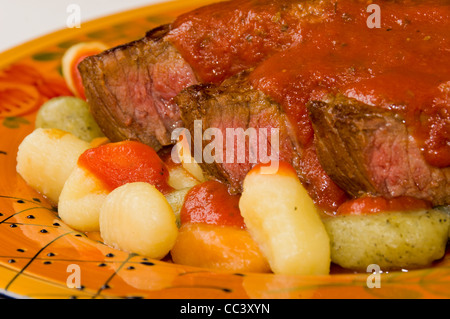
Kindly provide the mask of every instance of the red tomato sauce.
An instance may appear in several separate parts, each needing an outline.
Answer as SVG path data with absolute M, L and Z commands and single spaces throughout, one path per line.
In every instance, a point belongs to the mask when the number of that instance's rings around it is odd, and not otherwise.
M 339 207 L 336 215 L 363 215 L 374 214 L 382 212 L 403 211 L 412 211 L 431 208 L 431 206 L 428 202 L 418 199 L 410 197 L 400 197 L 391 199 L 387 199 L 382 197 L 364 197 L 348 201 Z
M 165 194 L 173 190 L 168 184 L 169 172 L 165 165 L 156 152 L 150 147 L 142 143 L 131 141 L 123 141 L 125 142 L 112 143 L 99 146 L 86 151 L 78 158 L 78 165 L 86 169 L 99 179 L 105 186 L 110 191 L 127 183 L 136 182 L 146 182 L 152 184 L 161 192 Z
M 244 221 L 239 208 L 240 195 L 230 195 L 225 184 L 215 181 L 208 181 L 193 187 L 187 194 L 182 208 L 180 212 L 180 218 L 181 224 L 188 223 L 203 223 L 221 226 L 230 226 L 245 229 Z
M 201 81 L 206 82 L 219 83 L 230 76 L 255 66 L 271 55 L 290 46 L 297 38 L 299 25 L 294 8 L 299 1 L 245 1 L 227 1 L 206 6 L 180 16 L 172 25 L 173 29 L 168 38 L 178 49 L 186 60 L 192 67 Z
M 294 169 L 292 165 L 285 161 L 271 161 L 267 163 L 259 163 L 252 168 L 248 174 L 262 174 L 264 169 L 272 168 L 277 170 L 273 172 L 271 171 L 268 173 L 276 173 L 277 175 L 286 176 L 292 176 L 297 177 L 297 173 L 295 169 Z

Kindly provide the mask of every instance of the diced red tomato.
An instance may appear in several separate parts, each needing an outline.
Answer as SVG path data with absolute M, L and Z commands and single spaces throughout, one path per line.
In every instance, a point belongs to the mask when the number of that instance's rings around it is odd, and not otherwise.
M 212 225 L 227 226 L 232 226 L 244 229 L 245 225 L 239 209 L 239 195 L 230 195 L 227 186 L 217 181 L 207 181 L 193 187 L 186 195 L 183 206 L 180 212 L 180 216 L 181 224 L 192 223 L 203 223 Z
M 154 149 L 142 143 L 134 141 L 124 141 L 122 142 L 104 144 L 86 151 L 78 158 L 78 165 L 86 169 L 99 179 L 105 186 L 110 191 L 127 183 L 136 182 L 146 182 L 152 184 L 165 195 L 173 189 L 168 185 L 169 171 Z

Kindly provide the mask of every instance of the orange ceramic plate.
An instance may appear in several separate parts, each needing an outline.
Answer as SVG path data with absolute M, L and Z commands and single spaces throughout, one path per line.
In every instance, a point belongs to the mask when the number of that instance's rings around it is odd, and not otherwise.
M 382 273 L 381 278 L 381 288 L 369 288 L 367 281 L 372 282 L 369 274 L 336 273 L 328 276 L 285 276 L 265 274 L 239 274 L 223 272 L 215 272 L 158 261 L 112 249 L 101 243 L 99 239 L 73 230 L 62 222 L 46 200 L 26 185 L 15 170 L 17 149 L 22 139 L 34 129 L 33 125 L 37 109 L 43 102 L 52 97 L 62 95 L 70 95 L 61 75 L 61 57 L 67 48 L 78 42 L 99 40 L 113 46 L 142 37 L 147 30 L 172 20 L 181 13 L 210 2 L 206 0 L 191 0 L 170 2 L 130 11 L 86 23 L 79 29 L 66 29 L 35 40 L 0 54 L 0 280 L 0 293 L 6 296 L 29 298 L 215 298 L 226 299 L 249 298 L 450 298 L 450 259 L 446 257 L 432 268 L 405 272 Z M 71 288 L 73 271 L 80 273 L 81 288 Z

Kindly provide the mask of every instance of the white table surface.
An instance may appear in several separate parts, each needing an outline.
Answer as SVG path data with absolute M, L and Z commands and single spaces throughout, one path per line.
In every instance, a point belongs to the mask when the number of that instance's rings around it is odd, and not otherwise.
M 166 1 L 168 0 L 0 0 L 0 52 L 4 51 L 8 49 L 38 37 L 67 27 L 68 18 L 72 11 L 67 12 L 68 7 L 72 4 L 78 5 L 80 11 L 81 28 L 83 22 L 111 14 L 152 4 Z

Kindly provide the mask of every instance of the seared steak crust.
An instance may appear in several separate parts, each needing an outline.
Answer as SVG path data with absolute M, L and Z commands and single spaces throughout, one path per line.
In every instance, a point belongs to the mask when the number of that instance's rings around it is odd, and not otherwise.
M 90 105 L 94 117 L 108 138 L 113 141 L 120 141 L 126 139 L 138 140 L 158 150 L 163 146 L 171 144 L 171 131 L 182 124 L 178 107 L 172 103 L 172 99 L 180 90 L 197 82 L 192 70 L 171 44 L 163 39 L 171 28 L 166 25 L 150 31 L 143 39 L 108 50 L 98 55 L 84 59 L 79 66 L 86 92 L 87 100 Z
M 415 140 L 408 131 L 403 119 L 397 114 L 341 96 L 335 96 L 326 101 L 311 101 L 308 105 L 309 114 L 314 128 L 316 149 L 322 166 L 331 178 L 342 188 L 356 198 L 366 194 L 390 198 L 402 196 L 410 196 L 430 201 L 434 205 L 450 204 L 450 167 L 444 168 L 433 167 L 426 162 Z

